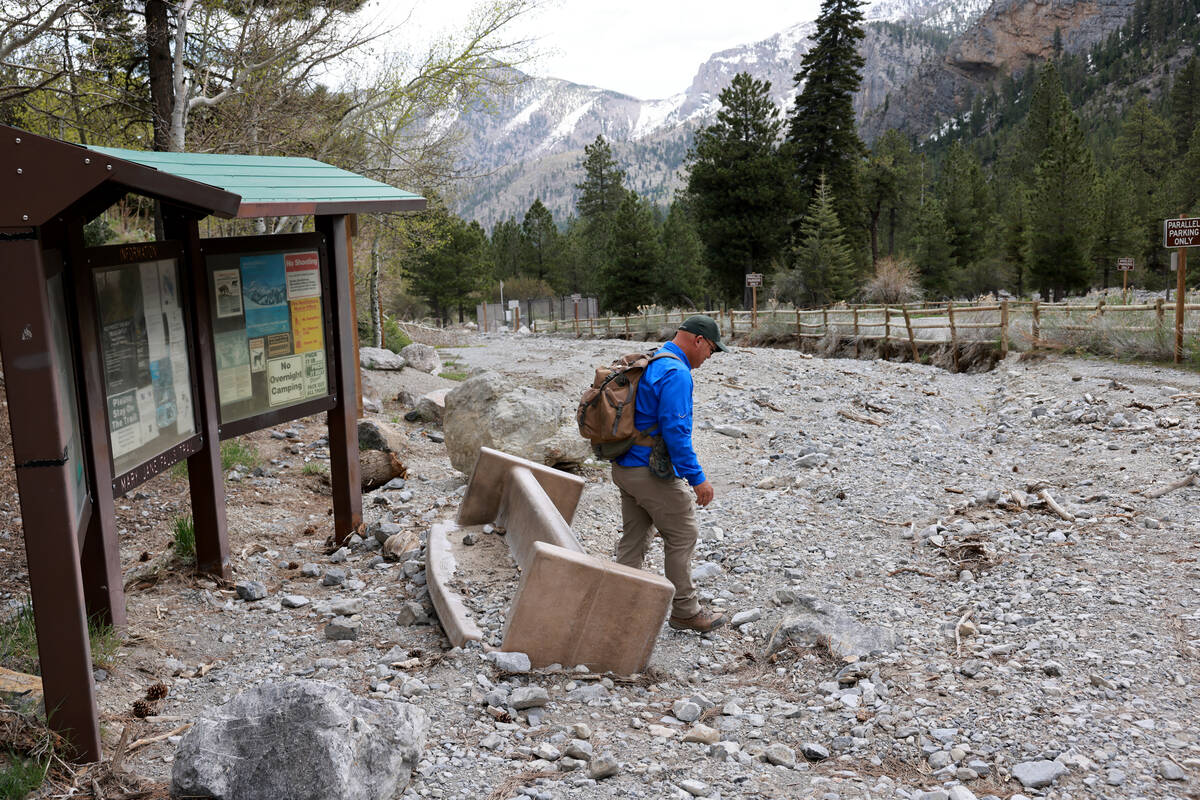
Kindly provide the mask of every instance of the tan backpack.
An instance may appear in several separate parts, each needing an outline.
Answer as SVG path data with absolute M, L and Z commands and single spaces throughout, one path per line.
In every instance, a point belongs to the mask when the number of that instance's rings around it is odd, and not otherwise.
M 635 428 L 636 391 L 641 378 L 650 362 L 664 357 L 679 358 L 674 353 L 660 350 L 654 353 L 634 353 L 626 355 L 609 365 L 597 368 L 593 384 L 584 392 L 577 411 L 577 421 L 581 435 L 589 440 L 597 457 L 610 460 L 623 456 L 633 445 L 652 446 L 654 441 L 652 434 L 657 424 L 642 432 Z

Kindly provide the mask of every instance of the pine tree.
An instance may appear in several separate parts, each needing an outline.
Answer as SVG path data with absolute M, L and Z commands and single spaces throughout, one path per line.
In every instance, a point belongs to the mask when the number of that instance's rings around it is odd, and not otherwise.
M 1198 122 L 1191 137 L 1189 147 L 1179 162 L 1174 174 L 1174 188 L 1172 196 L 1177 212 L 1193 216 L 1200 213 L 1200 122 Z
M 1096 232 L 1096 192 L 1097 176 L 1091 152 L 1087 149 L 1079 122 L 1072 112 L 1059 113 L 1037 164 L 1030 199 L 1030 217 L 1028 229 L 1029 267 L 1030 279 L 1045 298 L 1060 299 L 1069 292 L 1086 290 L 1091 276 L 1091 250 Z
M 864 167 L 860 183 L 866 208 L 871 247 L 872 265 L 878 262 L 880 255 L 880 226 L 884 227 L 887 234 L 887 255 L 895 256 L 896 227 L 904 222 L 912 207 L 918 176 L 918 165 L 908 138 L 895 129 L 889 129 L 876 142 Z
M 1177 72 L 1169 94 L 1167 103 L 1170 122 L 1175 139 L 1177 152 L 1182 153 L 1186 150 L 1193 132 L 1200 123 L 1200 55 L 1194 55 L 1183 68 Z
M 742 299 L 745 273 L 767 271 L 786 243 L 789 200 L 786 164 L 779 157 L 777 141 L 782 124 L 770 96 L 770 83 L 756 80 L 744 72 L 736 75 L 729 86 L 719 94 L 721 106 L 714 124 L 697 132 L 688 159 L 690 163 L 687 193 L 706 252 L 716 291 L 728 302 Z
M 949 241 L 949 235 L 941 203 L 936 197 L 930 197 L 918 212 L 914 239 L 915 259 L 921 274 L 921 284 L 927 297 L 934 299 L 950 297 L 952 293 L 952 282 L 954 262 Z
M 987 243 L 986 233 L 991 220 L 991 197 L 978 159 L 959 142 L 954 142 L 948 154 L 938 186 L 938 192 L 948 232 L 952 258 L 957 267 L 965 269 L 983 256 Z
M 661 282 L 661 252 L 659 246 L 659 235 L 652 212 L 647 203 L 639 198 L 635 192 L 627 191 L 614 217 L 607 261 L 601 275 L 601 305 L 606 309 L 619 314 L 629 314 L 655 297 Z
M 1056 65 L 1050 62 L 1043 65 L 1037 72 L 1037 81 L 1021 132 L 1022 153 L 1010 163 L 1016 168 L 1018 177 L 1030 180 L 1043 151 L 1053 135 L 1053 131 L 1062 114 L 1070 112 L 1070 106 L 1062 85 L 1061 77 Z
M 450 313 L 457 306 L 461 320 L 463 307 L 483 286 L 488 276 L 489 257 L 486 234 L 477 222 L 467 223 L 443 210 L 439 209 L 428 213 L 432 219 L 432 235 L 420 242 L 414 242 L 414 257 L 403 266 L 402 272 L 409 282 L 412 292 L 427 301 L 435 316 L 444 321 L 449 321 Z
M 853 99 L 859 87 L 864 60 L 857 49 L 864 36 L 861 0 L 823 0 L 817 20 L 813 46 L 803 58 L 800 69 L 794 78 L 798 93 L 790 115 L 787 136 L 787 151 L 795 174 L 796 193 L 801 213 L 813 197 L 822 175 L 836 198 L 836 210 L 844 225 L 857 225 L 859 218 L 856 164 L 866 150 L 856 131 Z
M 1115 277 L 1116 259 L 1133 255 L 1136 237 L 1132 228 L 1131 191 L 1122 174 L 1116 170 L 1110 169 L 1104 172 L 1098 184 L 1096 237 L 1093 243 L 1092 253 L 1095 270 L 1101 277 L 1101 285 L 1106 288 L 1110 283 L 1110 274 Z
M 496 279 L 507 280 L 515 276 L 520 272 L 522 260 L 521 233 L 521 226 L 512 218 L 497 223 L 493 229 L 491 240 L 492 254 Z
M 581 225 L 580 234 L 586 244 L 581 252 L 586 260 L 584 267 L 586 271 L 598 276 L 607 269 L 613 223 L 626 194 L 623 183 L 625 174 L 616 162 L 610 146 L 603 136 L 597 136 L 593 144 L 585 146 L 583 160 L 579 163 L 584 172 L 584 180 L 575 187 L 581 192 L 575 206 Z
M 850 299 L 855 290 L 853 255 L 845 241 L 844 230 L 837 216 L 832 193 L 826 180 L 821 175 L 806 216 L 801 224 L 799 243 L 793 252 L 791 268 L 783 271 L 776 277 L 776 289 L 781 299 L 799 304 L 823 305 Z
M 574 187 L 581 192 L 575 206 L 578 216 L 591 224 L 612 221 L 625 197 L 624 181 L 625 175 L 615 160 L 610 145 L 600 134 L 593 143 L 584 147 L 584 157 L 580 165 L 584 171 L 584 180 Z
M 1115 164 L 1130 191 L 1132 215 L 1135 228 L 1135 256 L 1152 274 L 1157 273 L 1165 283 L 1168 276 L 1168 263 L 1162 243 L 1162 220 L 1178 213 L 1169 194 L 1168 170 L 1172 169 L 1173 138 L 1167 123 L 1150 108 L 1144 99 L 1137 102 L 1126 114 L 1114 147 Z
M 682 303 L 695 308 L 707 290 L 708 271 L 704 261 L 704 247 L 687 204 L 683 199 L 677 199 L 671 205 L 662 227 L 661 240 L 662 264 L 662 284 L 657 297 L 658 302 L 667 305 Z
M 521 228 L 521 237 L 523 256 L 522 273 L 553 285 L 560 282 L 559 265 L 559 236 L 550 210 L 537 197 L 526 213 Z

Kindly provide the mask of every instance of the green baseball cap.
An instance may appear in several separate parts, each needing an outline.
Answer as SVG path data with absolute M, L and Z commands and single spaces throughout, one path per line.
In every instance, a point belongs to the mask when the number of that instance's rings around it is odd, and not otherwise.
M 713 343 L 717 350 L 724 352 L 729 352 L 728 348 L 722 343 L 718 323 L 710 317 L 703 315 L 694 315 L 685 320 L 680 326 L 679 330 L 701 335 Z

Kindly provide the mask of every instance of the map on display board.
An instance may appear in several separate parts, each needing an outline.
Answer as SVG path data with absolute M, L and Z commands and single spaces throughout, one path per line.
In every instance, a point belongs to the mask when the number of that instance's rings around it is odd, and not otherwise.
M 207 254 L 213 301 L 214 342 L 221 422 L 227 423 L 329 395 L 326 343 L 326 325 L 320 255 L 315 249 L 293 251 L 220 254 Z
M 183 311 L 180 305 L 177 261 L 173 258 L 117 266 L 95 271 L 95 284 L 100 322 L 100 344 L 114 472 L 118 476 L 189 438 L 196 430 L 192 396 L 191 375 Z

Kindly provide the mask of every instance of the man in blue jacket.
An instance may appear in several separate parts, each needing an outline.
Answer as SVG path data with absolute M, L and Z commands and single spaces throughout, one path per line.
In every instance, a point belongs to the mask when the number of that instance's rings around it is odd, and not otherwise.
M 613 480 L 620 490 L 624 533 L 617 546 L 617 562 L 640 569 L 656 527 L 664 542 L 665 576 L 674 584 L 675 592 L 669 624 L 674 629 L 707 632 L 726 623 L 725 613 L 701 609 L 691 577 L 691 559 L 699 533 L 693 502 L 703 507 L 713 500 L 714 491 L 699 463 L 692 444 L 693 410 L 693 383 L 691 372 L 717 351 L 726 351 L 717 323 L 708 316 L 698 315 L 686 319 L 673 338 L 658 351 L 673 356 L 655 359 L 646 367 L 637 388 L 634 427 L 655 437 L 655 448 L 637 445 L 615 460 L 612 469 Z

